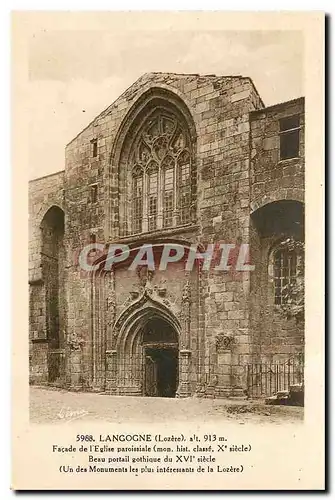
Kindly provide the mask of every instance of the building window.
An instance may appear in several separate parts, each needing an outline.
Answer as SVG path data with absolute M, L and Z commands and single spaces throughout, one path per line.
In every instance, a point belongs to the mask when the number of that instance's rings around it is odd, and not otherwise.
M 188 221 L 190 216 L 190 195 L 191 195 L 189 187 L 190 187 L 190 160 L 189 156 L 187 152 L 183 152 L 178 159 L 178 179 L 179 183 L 178 202 L 178 211 L 179 223 L 182 224 Z
M 133 176 L 133 216 L 134 232 L 140 232 L 142 228 L 143 201 L 143 174 L 141 169 L 135 169 Z
M 284 118 L 279 121 L 280 127 L 280 159 L 282 160 L 299 157 L 300 126 L 300 115 L 295 115 L 290 117 Z
M 181 125 L 176 117 L 167 112 L 159 111 L 149 116 L 142 127 L 134 142 L 129 156 L 132 167 L 132 189 L 131 197 L 132 203 L 132 232 L 137 233 L 172 227 L 176 225 L 184 225 L 190 223 L 192 218 L 191 209 L 191 165 L 190 140 L 186 130 Z
M 292 291 L 297 283 L 298 271 L 301 266 L 301 262 L 302 256 L 300 252 L 286 248 L 278 248 L 274 253 L 274 274 L 275 296 L 275 305 L 286 305 L 290 299 L 291 301 L 293 296 Z
M 148 182 L 148 229 L 149 231 L 157 229 L 158 198 L 158 170 L 156 165 L 151 166 L 152 170 L 148 169 L 148 178 L 147 176 Z
M 92 148 L 92 157 L 95 158 L 98 156 L 98 141 L 97 139 L 93 139 L 91 142 Z
M 91 185 L 90 195 L 90 199 L 91 203 L 95 203 L 97 202 L 98 194 L 98 187 L 95 183 L 94 185 Z
M 164 184 L 163 211 L 163 227 L 169 227 L 173 226 L 174 197 L 174 161 L 172 157 L 168 157 L 163 165 Z

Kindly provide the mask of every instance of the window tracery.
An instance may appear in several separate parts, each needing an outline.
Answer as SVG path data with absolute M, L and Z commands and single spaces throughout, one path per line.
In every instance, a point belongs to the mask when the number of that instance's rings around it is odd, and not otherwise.
M 148 118 L 144 123 L 135 139 L 130 155 L 130 161 L 132 176 L 132 224 L 131 233 L 138 233 L 188 224 L 192 217 L 191 210 L 192 196 L 191 161 L 190 142 L 188 134 L 183 128 L 176 116 L 160 110 Z

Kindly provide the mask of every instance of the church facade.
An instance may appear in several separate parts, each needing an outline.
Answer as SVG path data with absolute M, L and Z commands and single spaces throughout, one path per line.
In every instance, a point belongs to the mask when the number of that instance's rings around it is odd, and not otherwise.
M 254 367 L 285 364 L 304 352 L 304 321 L 284 314 L 288 296 L 284 293 L 295 281 L 304 254 L 284 243 L 292 239 L 303 243 L 304 233 L 304 98 L 266 107 L 250 78 L 237 76 L 193 75 L 150 73 L 142 76 L 66 146 L 65 170 L 29 182 L 29 221 L 30 383 L 54 385 L 72 390 L 95 391 L 118 395 L 184 397 L 196 395 L 206 397 L 240 396 L 247 393 Z M 174 259 L 171 251 L 168 266 L 158 265 L 167 249 L 183 248 L 187 257 L 192 249 L 197 248 L 196 266 L 185 266 L 185 259 Z M 153 249 L 153 265 L 129 265 L 143 244 Z M 204 265 L 206 257 L 212 248 L 228 251 L 226 266 Z M 108 265 L 108 249 L 112 243 L 128 254 L 113 265 Z M 248 248 L 248 264 L 239 268 L 233 265 L 242 248 Z M 90 272 L 83 270 L 80 257 L 85 248 L 91 249 L 85 254 L 92 264 Z

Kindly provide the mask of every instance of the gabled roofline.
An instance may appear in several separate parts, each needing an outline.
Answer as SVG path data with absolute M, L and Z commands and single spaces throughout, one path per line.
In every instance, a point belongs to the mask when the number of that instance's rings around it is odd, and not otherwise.
M 151 73 L 145 73 L 142 75 L 134 82 L 128 87 L 110 104 L 97 115 L 89 122 L 87 126 L 80 130 L 78 134 L 65 145 L 65 148 L 71 144 L 73 142 L 86 130 L 102 115 L 107 112 L 107 110 L 113 106 L 132 86 L 146 75 Z
M 28 181 L 29 183 L 34 182 L 53 176 L 58 175 L 62 173 L 65 173 L 65 169 L 49 174 L 48 174 L 44 176 L 32 179 L 31 179 Z
M 247 80 L 249 80 L 253 87 L 260 100 L 263 107 L 261 110 L 256 110 L 258 111 L 264 110 L 265 106 L 264 102 L 255 85 L 252 78 L 250 77 L 240 77 Z
M 161 72 L 149 72 L 143 74 L 128 87 L 110 104 L 90 121 L 87 126 L 80 130 L 76 136 L 67 143 L 65 147 L 69 146 L 73 142 L 86 130 L 101 116 L 109 110 L 124 94 L 128 92 L 130 88 L 146 76 L 149 75 L 173 75 L 183 77 L 210 78 L 214 78 L 241 79 L 250 81 L 255 91 L 260 99 L 262 105 L 265 107 L 265 105 L 253 81 L 250 77 L 246 77 L 241 75 L 222 75 L 210 74 L 188 73 L 179 73 L 167 72 L 169 73 Z
M 306 97 L 302 96 L 298 98 L 297 98 L 287 101 L 279 103 L 257 110 L 251 111 L 250 114 L 251 118 L 256 115 L 261 113 L 265 113 L 273 110 L 282 108 L 292 104 L 299 103 L 304 104 L 305 98 Z

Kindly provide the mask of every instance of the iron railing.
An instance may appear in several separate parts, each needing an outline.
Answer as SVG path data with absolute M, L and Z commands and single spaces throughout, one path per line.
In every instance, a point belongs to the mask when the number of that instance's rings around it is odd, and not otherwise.
M 277 392 L 289 390 L 290 386 L 304 383 L 304 359 L 302 354 L 299 354 L 290 358 L 284 362 L 265 363 L 267 362 L 247 364 L 246 369 L 247 391 L 248 397 L 255 398 L 267 397 L 276 394 Z

